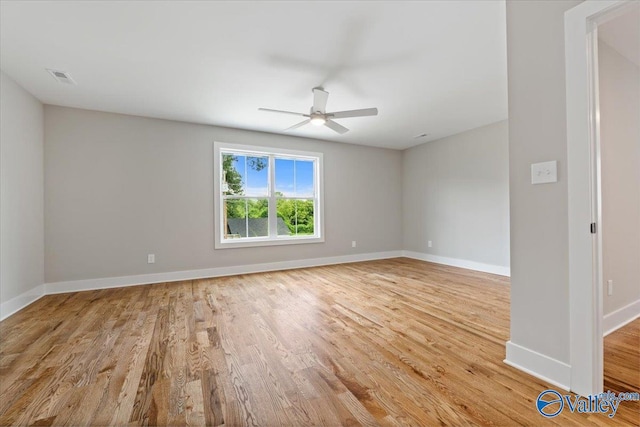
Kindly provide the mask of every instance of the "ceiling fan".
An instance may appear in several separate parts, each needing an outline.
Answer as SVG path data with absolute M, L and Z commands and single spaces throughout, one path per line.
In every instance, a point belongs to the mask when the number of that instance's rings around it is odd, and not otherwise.
M 288 114 L 307 117 L 307 119 L 288 128 L 284 131 L 292 130 L 303 126 L 309 123 L 319 126 L 326 126 L 339 134 L 343 134 L 349 131 L 349 129 L 332 120 L 334 119 L 349 118 L 355 117 L 374 116 L 378 114 L 377 108 L 372 108 L 353 110 L 334 112 L 326 112 L 326 105 L 329 93 L 319 86 L 312 90 L 314 95 L 313 104 L 309 114 L 263 108 L 259 108 L 260 111 L 264 111 L 271 112 Z

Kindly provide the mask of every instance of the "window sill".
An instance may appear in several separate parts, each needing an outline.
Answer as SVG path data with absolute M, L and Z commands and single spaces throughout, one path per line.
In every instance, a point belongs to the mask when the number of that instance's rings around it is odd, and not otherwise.
M 243 248 L 252 247 L 271 246 L 292 245 L 301 244 L 324 243 L 324 237 L 300 237 L 298 238 L 268 239 L 262 239 L 258 238 L 239 241 L 228 241 L 222 242 L 216 241 L 215 245 L 215 249 L 224 249 Z

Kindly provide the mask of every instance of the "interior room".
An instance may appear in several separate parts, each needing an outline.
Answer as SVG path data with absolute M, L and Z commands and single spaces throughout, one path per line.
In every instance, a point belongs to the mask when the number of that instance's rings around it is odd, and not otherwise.
M 640 413 L 640 1 L 386 1 L 106 2 L 0 1 L 0 425 L 196 425 L 227 426 L 371 425 L 639 425 Z
M 640 258 L 640 72 L 640 6 L 636 6 L 598 27 L 598 68 L 602 182 L 602 242 L 604 287 L 603 294 L 604 333 L 609 334 L 618 329 L 619 323 L 630 317 L 625 312 L 633 312 L 629 303 L 640 298 L 640 264 L 634 261 Z M 605 369 L 616 370 L 616 363 L 606 363 L 608 359 L 614 360 L 627 350 L 611 345 L 605 347 Z M 640 360 L 636 358 L 636 363 L 625 368 L 637 371 Z

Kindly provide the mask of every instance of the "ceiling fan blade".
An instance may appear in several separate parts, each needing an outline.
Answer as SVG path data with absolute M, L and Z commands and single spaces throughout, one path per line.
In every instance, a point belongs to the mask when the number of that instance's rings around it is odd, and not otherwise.
M 310 117 L 308 116 L 310 115 L 301 113 L 287 111 L 281 110 L 270 109 L 264 108 L 260 108 L 257 110 L 262 111 L 278 113 L 281 113 L 300 116 L 306 117 Z
M 327 120 L 324 125 L 328 127 L 331 129 L 340 134 L 343 134 L 349 131 L 349 129 L 331 120 Z
M 325 113 L 326 106 L 329 93 L 320 88 L 314 88 L 313 91 L 314 95 L 313 108 L 313 112 L 318 112 Z
M 330 113 L 326 114 L 332 118 L 344 118 L 357 117 L 370 116 L 374 116 L 378 114 L 377 108 L 369 108 L 367 109 L 363 109 L 343 111 Z
M 305 125 L 309 123 L 310 123 L 310 119 L 307 119 L 290 127 L 284 130 L 287 131 L 291 130 L 296 129 Z

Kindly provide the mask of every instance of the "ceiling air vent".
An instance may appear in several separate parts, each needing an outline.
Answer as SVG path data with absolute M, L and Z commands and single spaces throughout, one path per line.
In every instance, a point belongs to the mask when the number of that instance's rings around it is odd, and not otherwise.
M 58 82 L 66 84 L 70 84 L 75 85 L 76 83 L 68 73 L 61 71 L 51 69 L 47 69 L 47 72 L 53 76 Z

